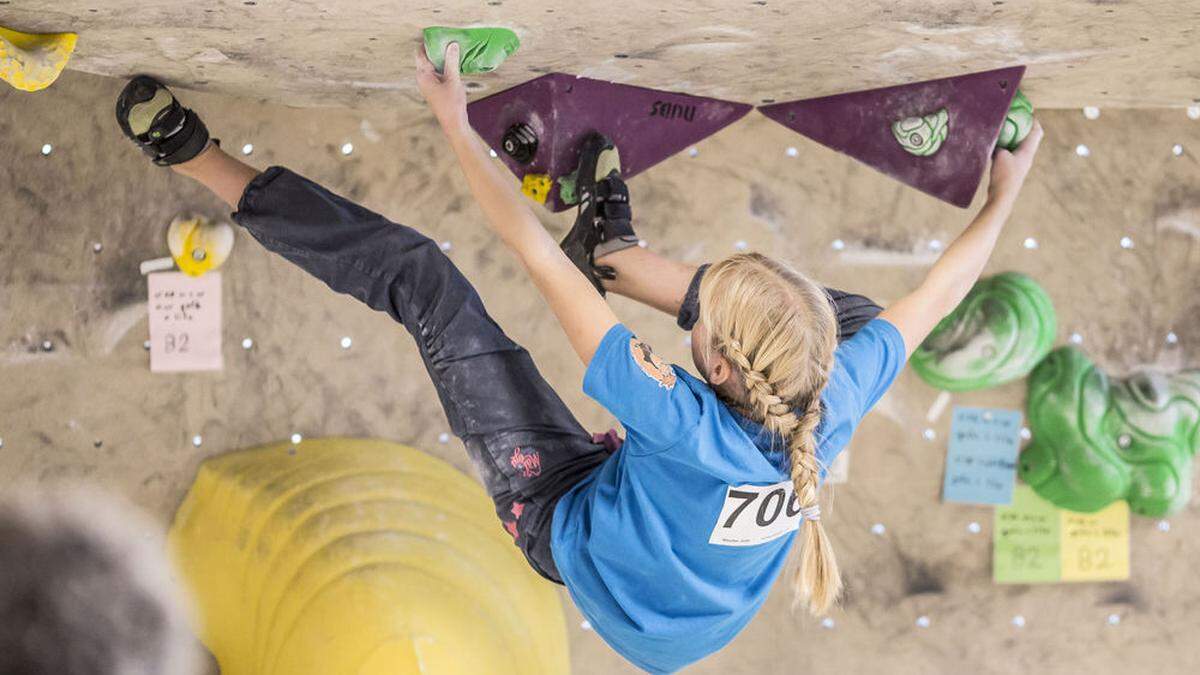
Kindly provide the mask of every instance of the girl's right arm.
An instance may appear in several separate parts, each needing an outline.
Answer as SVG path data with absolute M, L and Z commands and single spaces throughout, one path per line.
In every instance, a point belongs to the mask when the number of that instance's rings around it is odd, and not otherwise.
M 1041 125 L 1035 121 L 1033 129 L 1015 152 L 998 149 L 993 159 L 986 204 L 972 222 L 936 262 L 921 285 L 914 291 L 886 309 L 880 316 L 894 325 L 903 337 L 907 358 L 922 343 L 938 322 L 960 303 L 978 279 L 1011 212 L 1017 196 L 1030 169 L 1043 136 Z

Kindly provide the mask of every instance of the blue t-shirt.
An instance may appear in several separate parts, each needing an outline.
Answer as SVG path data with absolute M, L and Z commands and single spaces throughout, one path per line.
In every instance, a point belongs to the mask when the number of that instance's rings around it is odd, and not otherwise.
M 616 652 L 649 672 L 673 672 L 722 648 L 749 622 L 764 601 L 787 556 L 795 535 L 795 529 L 762 544 L 728 545 L 710 543 L 719 522 L 729 520 L 731 486 L 771 485 L 790 480 L 785 444 L 723 405 L 709 386 L 678 367 L 665 364 L 620 323 L 607 332 L 585 374 L 583 390 L 614 414 L 627 430 L 623 447 L 560 499 L 553 517 L 552 546 L 555 562 L 577 606 L 598 633 Z M 847 443 L 860 420 L 894 381 L 906 361 L 903 340 L 894 325 L 876 318 L 838 347 L 830 382 L 821 397 L 825 412 L 818 430 L 818 458 L 827 467 Z M 781 507 L 771 504 L 757 513 L 777 516 Z

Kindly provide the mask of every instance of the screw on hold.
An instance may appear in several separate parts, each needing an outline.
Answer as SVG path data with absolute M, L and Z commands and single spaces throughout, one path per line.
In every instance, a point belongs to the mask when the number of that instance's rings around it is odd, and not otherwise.
M 207 256 L 206 250 L 201 247 L 197 247 L 192 250 L 191 255 L 192 259 L 197 262 L 201 262 L 205 260 Z
M 501 146 L 505 153 L 521 164 L 529 164 L 537 152 L 539 141 L 532 127 L 524 123 L 518 123 L 508 128 L 502 137 Z
M 1117 440 L 1118 444 L 1122 449 L 1126 449 L 1130 447 L 1132 443 L 1132 437 L 1128 434 L 1121 434 Z

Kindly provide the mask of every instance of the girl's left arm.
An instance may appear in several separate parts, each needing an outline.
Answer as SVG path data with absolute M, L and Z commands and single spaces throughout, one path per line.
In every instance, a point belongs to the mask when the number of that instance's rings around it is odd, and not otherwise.
M 444 75 L 438 75 L 420 46 L 417 51 L 417 78 L 419 87 L 436 116 L 460 164 L 473 194 L 484 213 L 490 227 L 516 255 L 558 319 L 571 344 L 586 366 L 590 362 L 603 337 L 619 321 L 608 304 L 561 250 L 556 242 L 544 228 L 512 181 L 491 158 L 487 148 L 468 123 L 465 92 L 458 73 L 458 44 L 451 44 L 446 51 Z

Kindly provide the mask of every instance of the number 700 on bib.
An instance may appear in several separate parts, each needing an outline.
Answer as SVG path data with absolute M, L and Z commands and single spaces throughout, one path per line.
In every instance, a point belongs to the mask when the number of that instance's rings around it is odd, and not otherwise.
M 709 544 L 731 546 L 750 546 L 769 542 L 797 529 L 801 521 L 799 504 L 795 496 L 793 482 L 785 481 L 774 485 L 760 486 L 750 485 L 728 486 L 725 500 L 709 540 Z

